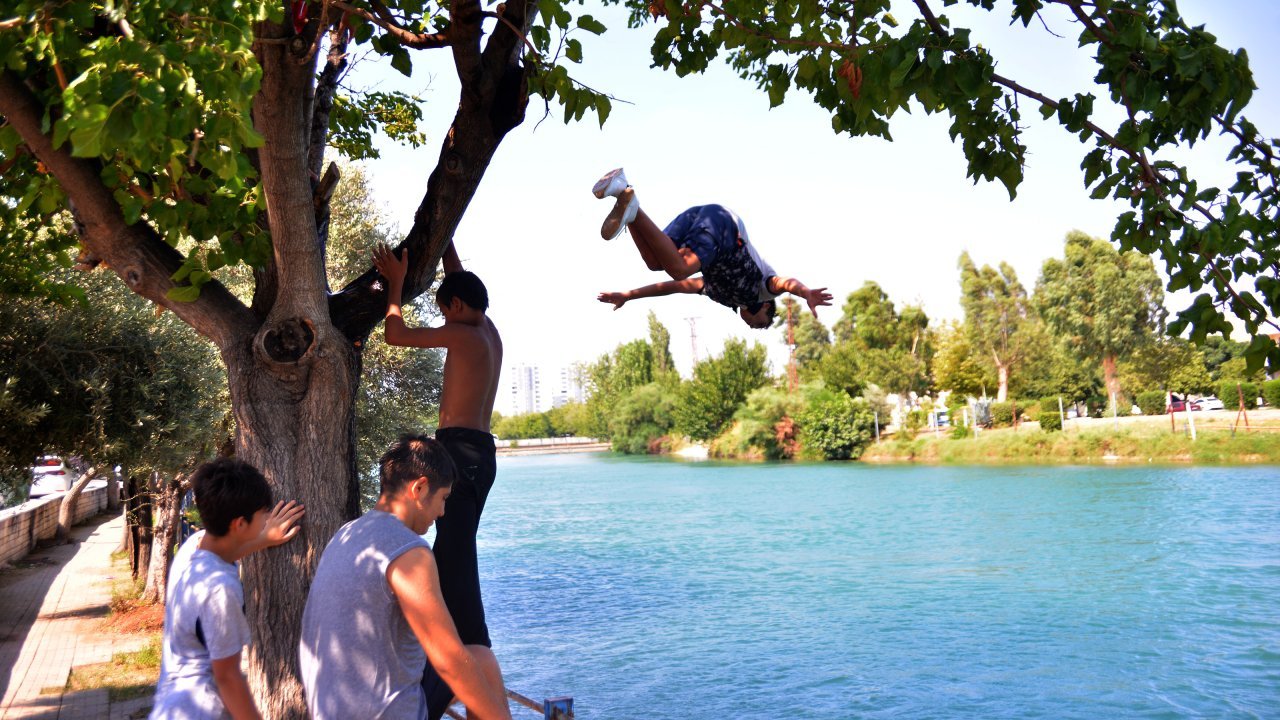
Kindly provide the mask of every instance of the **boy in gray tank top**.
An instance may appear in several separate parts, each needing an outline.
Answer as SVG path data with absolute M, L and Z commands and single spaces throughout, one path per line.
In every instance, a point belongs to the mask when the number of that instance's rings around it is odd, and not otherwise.
M 445 447 L 430 437 L 405 435 L 381 459 L 381 494 L 374 510 L 342 527 L 322 554 L 304 611 L 300 653 L 301 674 L 310 715 L 318 720 L 365 718 L 417 720 L 427 717 L 426 698 L 421 683 L 427 661 L 466 705 L 472 718 L 511 718 L 504 697 L 488 683 L 471 653 L 461 643 L 442 598 L 435 563 L 427 543 L 420 537 L 442 513 L 456 473 Z

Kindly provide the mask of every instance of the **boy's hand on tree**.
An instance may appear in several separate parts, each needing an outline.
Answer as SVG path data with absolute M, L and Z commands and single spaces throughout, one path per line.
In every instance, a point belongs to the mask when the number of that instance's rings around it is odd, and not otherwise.
M 831 306 L 832 294 L 827 292 L 827 288 L 816 288 L 809 291 L 806 297 L 808 306 L 815 318 L 817 317 L 817 308 L 821 306 Z
M 624 293 L 618 292 L 605 292 L 599 294 L 597 299 L 601 302 L 613 304 L 615 311 L 623 306 L 628 300 Z
M 388 245 L 378 245 L 373 251 L 373 263 L 378 272 L 391 283 L 402 283 L 407 272 L 409 255 L 407 247 L 401 252 L 402 257 L 397 258 L 396 253 Z
M 300 530 L 300 521 L 305 512 L 304 506 L 294 501 L 285 502 L 280 500 L 269 514 L 260 537 L 260 541 L 264 547 L 273 547 L 281 544 L 295 537 Z

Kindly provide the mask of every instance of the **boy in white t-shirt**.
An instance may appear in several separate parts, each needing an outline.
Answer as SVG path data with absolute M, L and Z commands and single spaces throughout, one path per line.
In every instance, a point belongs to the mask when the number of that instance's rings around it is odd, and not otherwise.
M 248 463 L 222 457 L 198 468 L 191 483 L 205 530 L 190 537 L 176 556 L 168 588 L 163 636 L 162 669 L 150 718 L 260 718 L 240 666 L 242 648 L 251 641 L 250 629 L 244 615 L 244 597 L 236 562 L 251 552 L 287 541 L 297 534 L 302 508 L 295 503 L 280 503 L 271 511 L 271 491 L 262 475 Z

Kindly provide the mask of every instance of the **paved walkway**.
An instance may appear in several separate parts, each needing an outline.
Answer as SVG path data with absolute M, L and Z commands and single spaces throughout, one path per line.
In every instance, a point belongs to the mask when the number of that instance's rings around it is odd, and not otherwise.
M 151 705 L 149 697 L 111 705 L 106 689 L 66 693 L 65 689 L 72 667 L 109 661 L 115 653 L 137 650 L 146 642 L 140 638 L 101 633 L 96 626 L 108 613 L 114 571 L 110 559 L 123 534 L 123 515 L 108 518 L 101 515 L 73 529 L 73 544 L 35 551 L 17 565 L 0 573 L 0 716 L 0 720 L 15 719 L 65 720 L 130 718 Z

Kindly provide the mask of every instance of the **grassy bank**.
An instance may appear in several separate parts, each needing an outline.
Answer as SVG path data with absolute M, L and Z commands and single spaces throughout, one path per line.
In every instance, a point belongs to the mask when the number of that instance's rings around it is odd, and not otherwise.
M 861 459 L 870 462 L 911 462 L 957 464 L 1137 462 L 1226 464 L 1237 463 L 1280 463 L 1280 432 L 1238 432 L 1233 436 L 1230 430 L 1209 427 L 1199 431 L 1194 443 L 1187 432 L 1171 432 L 1167 424 L 1151 423 L 1122 426 L 1118 429 L 1102 426 L 1046 433 L 1034 425 L 982 432 L 977 438 L 952 439 L 947 436 L 922 435 L 913 440 L 889 440 L 869 446 Z

